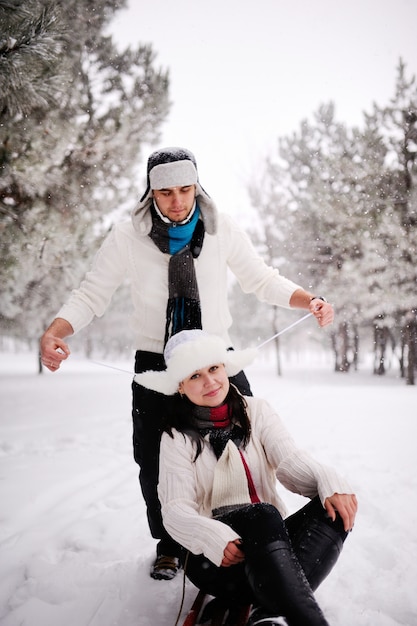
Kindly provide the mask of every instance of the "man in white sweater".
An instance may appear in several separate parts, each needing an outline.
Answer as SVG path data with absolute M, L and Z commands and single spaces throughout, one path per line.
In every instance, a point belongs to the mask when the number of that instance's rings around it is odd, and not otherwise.
M 200 184 L 194 155 L 184 148 L 165 148 L 150 154 L 147 167 L 147 189 L 132 214 L 132 219 L 115 225 L 97 253 L 92 266 L 78 289 L 74 290 L 41 339 L 41 359 L 46 368 L 54 372 L 71 353 L 65 339 L 104 314 L 116 290 L 127 277 L 130 281 L 133 310 L 130 321 L 136 354 L 135 372 L 165 369 L 163 350 L 169 337 L 184 329 L 201 328 L 220 337 L 231 347 L 229 331 L 232 321 L 227 299 L 227 273 L 230 268 L 244 292 L 255 293 L 258 298 L 273 305 L 310 310 L 321 327 L 333 322 L 333 307 L 320 296 L 316 296 L 279 274 L 278 270 L 266 265 L 254 248 L 244 231 L 227 215 L 218 212 L 212 200 Z M 155 579 L 170 579 L 175 575 L 179 566 L 177 546 L 164 529 L 161 518 L 157 487 L 161 422 L 170 398 L 148 391 L 133 381 L 133 435 L 134 457 L 140 468 L 139 479 L 146 504 L 151 535 L 158 540 L 156 560 L 150 573 Z M 242 371 L 234 380 L 241 392 L 250 395 L 250 387 Z

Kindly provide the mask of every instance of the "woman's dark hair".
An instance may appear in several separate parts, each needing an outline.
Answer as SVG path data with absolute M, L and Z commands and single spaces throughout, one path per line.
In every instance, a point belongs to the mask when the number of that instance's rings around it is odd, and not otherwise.
M 194 409 L 195 405 L 185 396 L 181 397 L 179 393 L 173 398 L 170 414 L 165 418 L 164 429 L 172 438 L 173 436 L 172 430 L 174 429 L 184 434 L 189 436 L 196 446 L 196 454 L 194 460 L 197 459 L 202 450 L 204 436 L 198 428 L 196 422 Z M 239 424 L 242 430 L 242 444 L 244 448 L 249 441 L 251 429 L 250 422 L 247 412 L 247 403 L 245 399 L 239 392 L 234 385 L 230 384 L 229 391 L 224 402 L 228 404 L 229 416 L 232 425 Z

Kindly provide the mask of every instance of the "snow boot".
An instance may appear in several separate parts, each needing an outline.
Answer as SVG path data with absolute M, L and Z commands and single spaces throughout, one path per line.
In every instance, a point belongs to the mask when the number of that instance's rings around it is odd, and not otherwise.
M 166 556 L 161 554 L 157 556 L 157 557 L 151 568 L 150 575 L 153 578 L 157 580 L 169 580 L 173 579 L 176 575 L 180 568 L 180 563 L 178 557 L 170 556 Z
M 288 540 L 276 540 L 259 549 L 246 551 L 246 573 L 258 603 L 268 615 L 284 615 L 289 626 L 329 626 L 320 608 L 317 603 L 310 585 L 294 553 Z

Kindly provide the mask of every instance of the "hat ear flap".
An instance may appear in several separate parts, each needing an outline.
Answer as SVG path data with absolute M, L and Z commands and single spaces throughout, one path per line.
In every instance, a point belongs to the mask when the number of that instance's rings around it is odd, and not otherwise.
M 217 230 L 218 223 L 217 210 L 215 203 L 203 188 L 199 182 L 197 182 L 196 187 L 196 199 L 199 206 L 202 212 L 204 220 L 205 229 L 208 234 L 215 234 Z
M 134 379 L 136 383 L 149 389 L 165 395 L 173 395 L 178 392 L 178 385 L 176 381 L 174 381 L 167 371 L 154 371 L 150 370 L 136 375 L 135 374 Z
M 151 230 L 152 226 L 152 218 L 150 209 L 152 205 L 153 201 L 153 195 L 152 190 L 149 189 L 135 207 L 132 213 L 132 222 L 135 229 L 140 235 L 144 236 L 149 234 Z
M 234 376 L 255 360 L 257 355 L 257 348 L 249 348 L 244 350 L 229 350 L 227 353 L 227 360 L 225 366 L 228 376 Z

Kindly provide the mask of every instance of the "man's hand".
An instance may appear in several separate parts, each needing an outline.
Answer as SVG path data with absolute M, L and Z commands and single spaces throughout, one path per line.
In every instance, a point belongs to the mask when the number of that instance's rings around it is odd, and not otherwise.
M 70 354 L 70 350 L 63 338 L 73 334 L 72 326 L 65 320 L 57 317 L 45 332 L 40 341 L 40 346 L 41 360 L 44 366 L 51 371 L 54 372 L 58 370 L 63 360 L 67 359 Z
M 312 313 L 318 322 L 319 326 L 322 327 L 332 323 L 334 319 L 334 311 L 333 306 L 329 303 L 319 299 L 320 298 L 316 298 L 311 301 L 309 307 L 310 312 Z
M 331 304 L 322 300 L 318 297 L 316 297 L 311 293 L 299 288 L 293 292 L 290 298 L 289 304 L 291 308 L 298 308 L 308 310 L 315 317 L 318 322 L 319 326 L 323 327 L 333 322 L 334 318 L 334 310 Z

